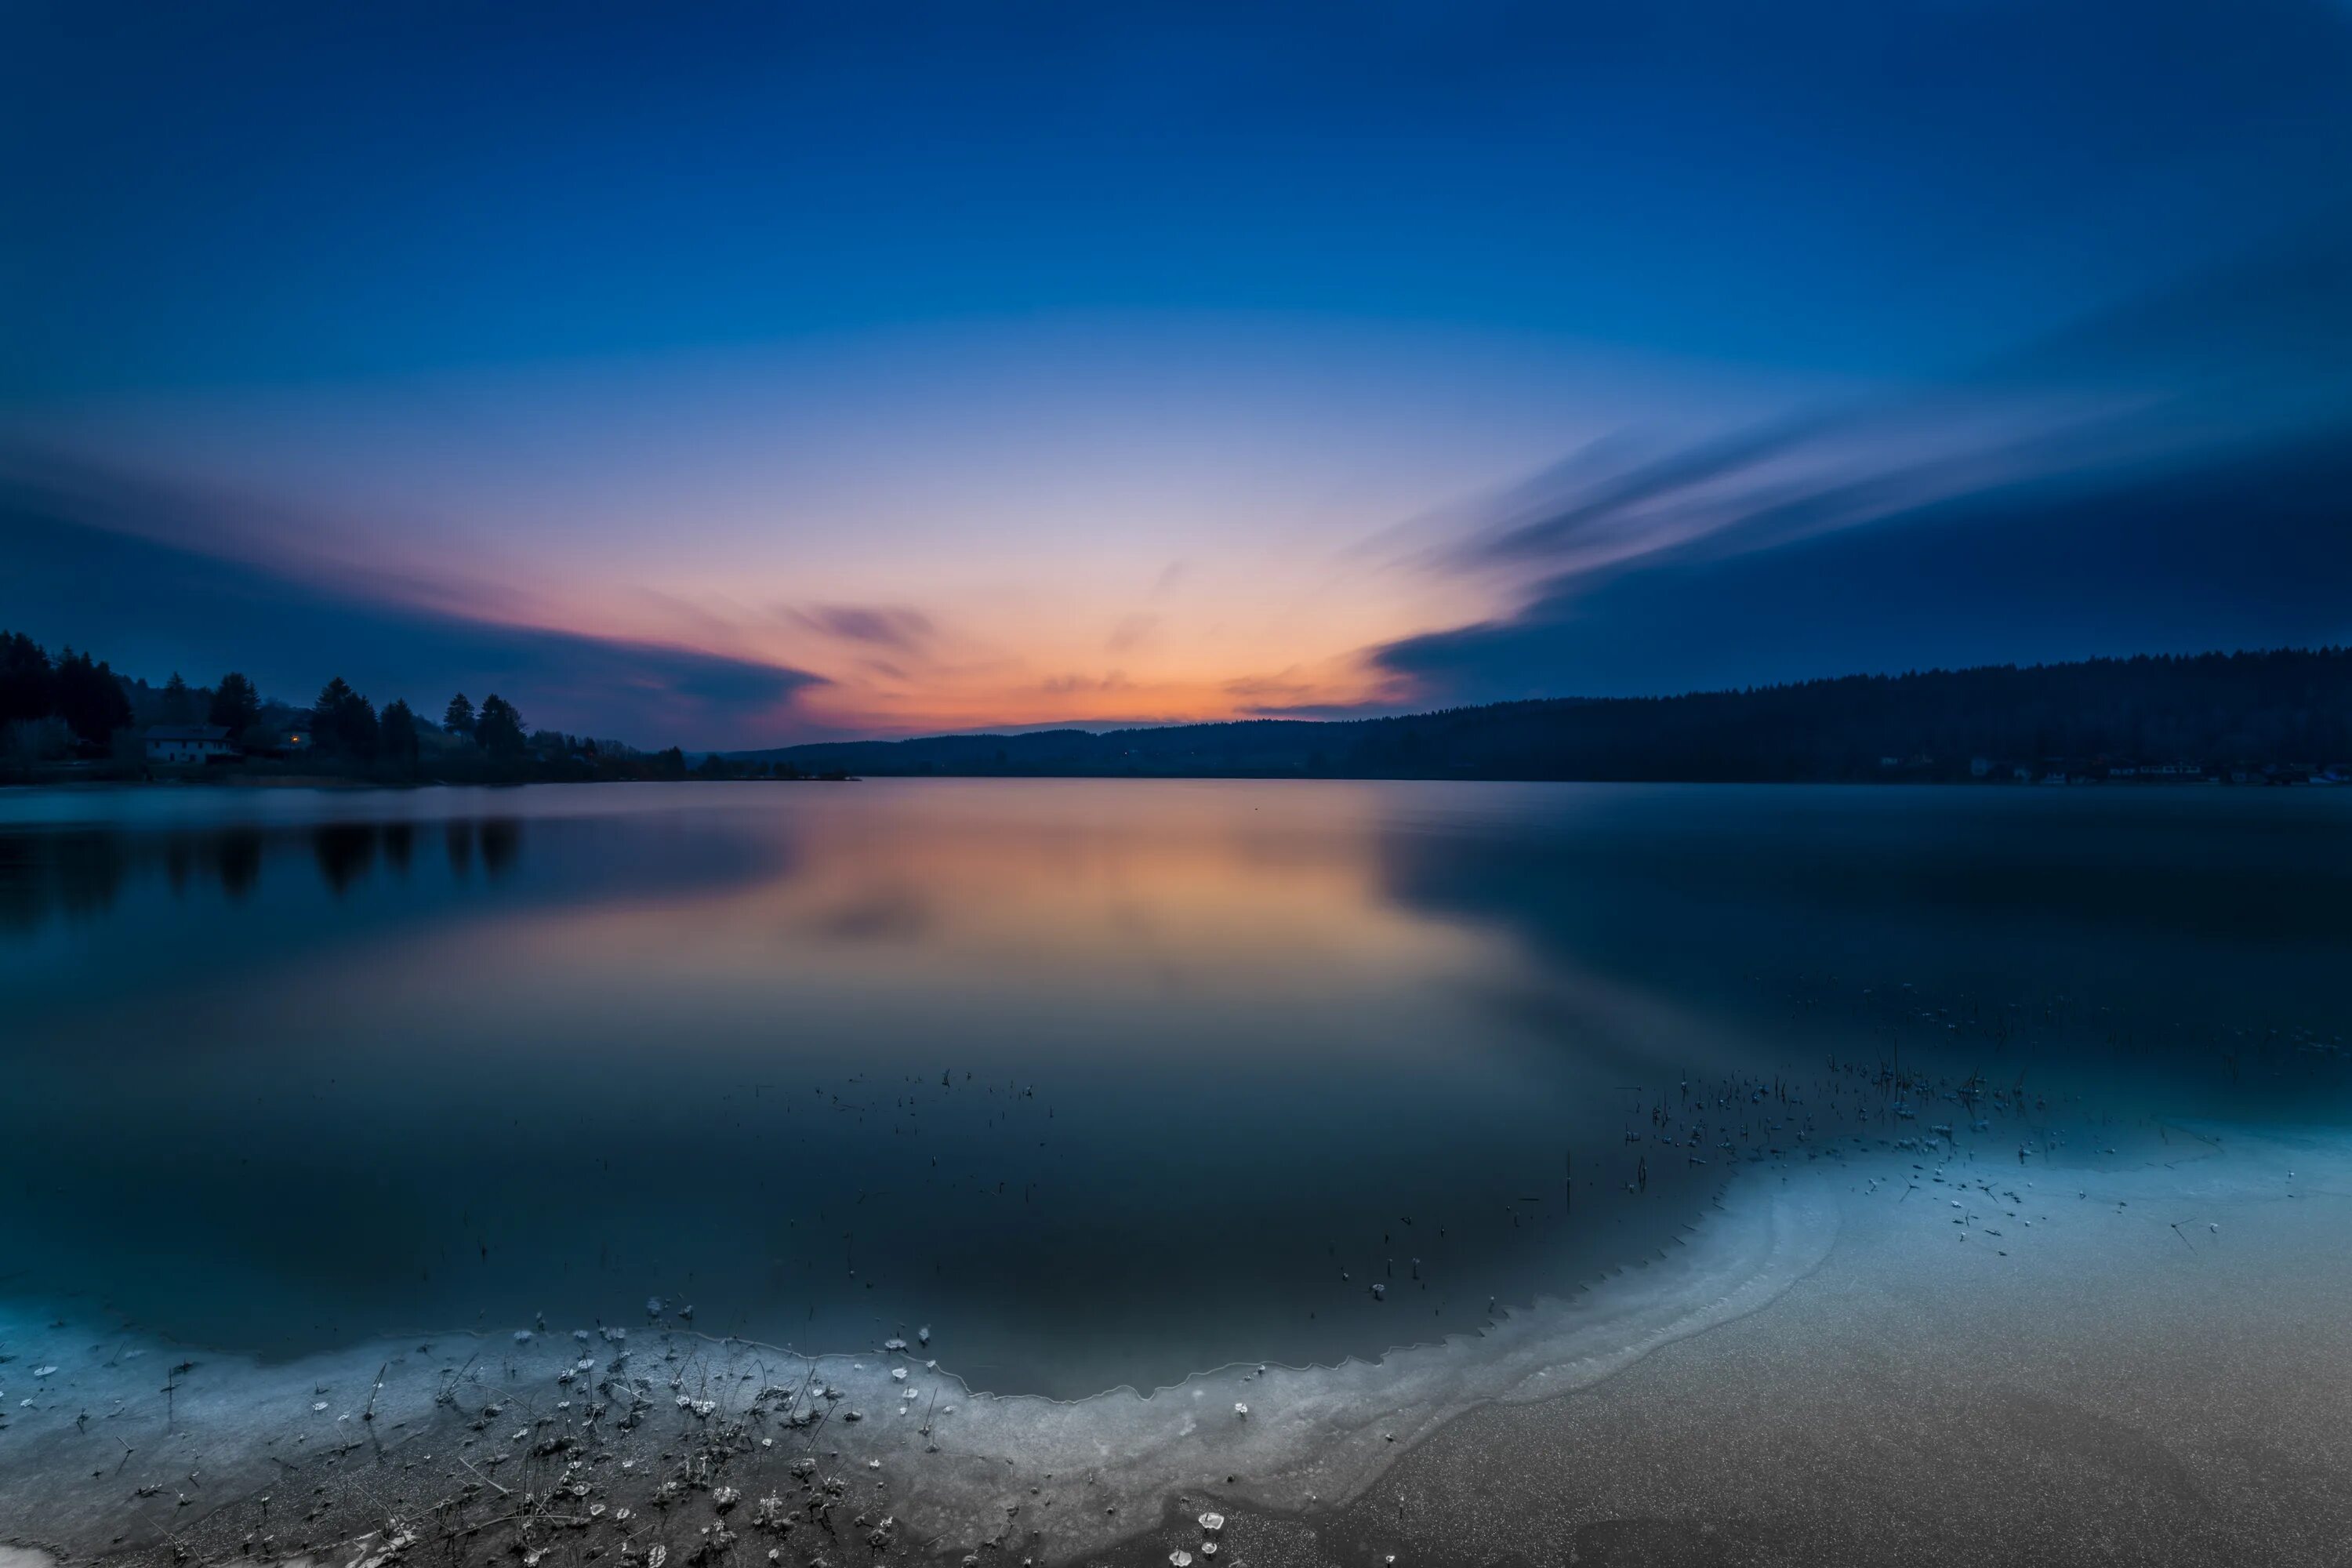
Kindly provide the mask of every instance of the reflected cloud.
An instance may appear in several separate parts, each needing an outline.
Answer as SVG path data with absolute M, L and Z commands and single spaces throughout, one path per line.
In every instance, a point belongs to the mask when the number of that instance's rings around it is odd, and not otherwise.
M 902 886 L 877 889 L 870 894 L 851 900 L 809 921 L 804 928 L 813 934 L 846 944 L 886 943 L 910 945 L 923 938 L 935 925 L 934 908 L 914 889 Z
M 1476 827 L 1437 835 L 1399 827 L 1378 841 L 1385 893 L 1421 916 L 1506 934 L 1529 963 L 1493 970 L 1473 985 L 1490 1014 L 1633 1060 L 1647 1041 L 1769 1057 L 1790 1047 L 1757 1014 L 1775 1008 L 1816 1054 L 1843 1048 L 1881 1057 L 1890 1047 L 1884 1016 L 1840 1016 L 1795 1000 L 1805 986 L 1853 997 L 1867 988 L 1970 1002 L 1985 1028 L 2031 1001 L 2053 1039 L 2068 996 L 2100 994 L 2100 1023 L 2032 1061 L 2043 1073 L 2072 1054 L 2085 1073 L 2149 1065 L 2218 1094 L 2225 1066 L 2214 1040 L 2337 1016 L 2335 984 L 2322 955 L 2352 942 L 2352 868 L 2311 850 L 2336 832 L 2328 811 L 2281 812 L 2254 798 L 2237 810 L 2208 795 L 2055 800 L 2005 791 L 1941 792 L 1932 805 L 1854 788 L 1531 787 L 1514 789 Z M 1931 1051 L 1947 1031 L 1943 1022 L 1913 1029 L 1904 1050 Z M 2009 1071 L 2028 1062 L 2023 1039 Z

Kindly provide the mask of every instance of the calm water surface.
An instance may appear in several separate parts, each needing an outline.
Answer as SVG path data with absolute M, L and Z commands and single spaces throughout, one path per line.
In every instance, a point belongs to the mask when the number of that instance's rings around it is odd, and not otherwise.
M 1308 783 L 911 781 L 837 785 L 684 784 L 374 793 L 270 791 L 0 792 L 0 1061 L 9 1090 L 0 1159 L 0 1292 L 83 1300 L 197 1343 L 280 1355 L 383 1331 L 642 1321 L 648 1296 L 696 1306 L 696 1326 L 827 1350 L 931 1325 L 934 1353 L 982 1386 L 1075 1395 L 1241 1359 L 1327 1360 L 1475 1326 L 1485 1312 L 1646 1258 L 1698 1214 L 1735 1163 L 1904 1132 L 1856 1083 L 1857 1063 L 2027 1089 L 2032 1107 L 1971 1152 L 2096 1162 L 2169 1136 L 2166 1118 L 2326 1120 L 2347 1114 L 2346 953 L 2352 952 L 2352 793 L 1711 788 Z M 1705 1142 L 1665 1149 L 1650 1113 L 1707 1100 Z

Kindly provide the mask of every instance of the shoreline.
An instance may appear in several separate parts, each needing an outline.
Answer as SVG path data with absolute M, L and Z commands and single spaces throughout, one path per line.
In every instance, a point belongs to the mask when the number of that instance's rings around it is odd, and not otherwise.
M 13 1365 L 0 1365 L 9 1419 L 0 1434 L 0 1540 L 56 1552 L 67 1563 L 311 1551 L 422 1518 L 471 1553 L 516 1523 L 480 1505 L 572 1476 L 585 1511 L 547 1527 L 571 1547 L 623 1549 L 656 1522 L 674 1552 L 684 1519 L 738 1532 L 750 1500 L 780 1497 L 803 1510 L 832 1475 L 869 1524 L 848 1532 L 876 1554 L 960 1539 L 976 1547 L 1023 1507 L 1022 1552 L 1055 1562 L 1110 1549 L 1147 1529 L 1170 1498 L 1205 1486 L 1229 1509 L 1322 1508 L 1360 1495 L 1398 1456 L 1463 1412 L 1489 1402 L 1547 1398 L 1603 1379 L 1657 1347 L 1763 1306 L 1820 1260 L 1835 1222 L 1815 1194 L 1792 1199 L 1761 1180 L 1735 1184 L 1685 1243 L 1576 1293 L 1495 1319 L 1486 1329 L 1324 1367 L 1226 1365 L 1145 1395 L 1119 1387 L 1075 1402 L 976 1392 L 911 1348 L 811 1355 L 672 1328 L 430 1336 L 364 1343 L 277 1364 L 212 1355 L 12 1308 L 0 1326 Z M 299 1473 L 347 1496 L 345 1504 L 301 1520 L 258 1500 L 287 1489 Z M 700 1470 L 665 1499 L 660 1482 L 684 1452 Z
M 1952 1212 L 1951 1183 L 1848 1193 L 1838 1241 L 1821 1268 L 1759 1311 L 1660 1348 L 1604 1382 L 1544 1405 L 1481 1406 L 1400 1459 L 1374 1495 L 1336 1510 L 1236 1519 L 1226 1545 L 1257 1568 L 1330 1568 L 1372 1563 L 1754 1565 L 2147 1564 L 2340 1564 L 2352 1522 L 2352 1134 L 2343 1130 L 2203 1126 L 2218 1150 L 2123 1171 L 2040 1170 L 2017 1218 Z M 1176 1520 L 1106 1560 L 1114 1568 L 1149 1568 L 1159 1552 L 1198 1544 L 1189 1521 Z
M 691 1561 L 715 1541 L 795 1563 L 1003 1552 L 1004 1561 L 1150 1563 L 1202 1544 L 1193 1512 L 1226 1515 L 1228 1549 L 1260 1565 L 1337 1562 L 1318 1542 L 1391 1534 L 1379 1555 L 1467 1562 L 1557 1551 L 1576 1507 L 1600 1511 L 1571 1529 L 1626 1523 L 1608 1490 L 1659 1484 L 1723 1509 L 1734 1465 L 1699 1451 L 1727 1441 L 1705 1408 L 1732 1396 L 1759 1410 L 1801 1409 L 1853 1377 L 1843 1343 L 1907 1345 L 1935 1321 L 1990 1324 L 1982 1343 L 1946 1345 L 1947 1373 L 1969 1389 L 2001 1382 L 2023 1346 L 2098 1363 L 2101 1330 L 2116 1325 L 2104 1381 L 2127 1401 L 2164 1392 L 2173 1362 L 2153 1362 L 2122 1327 L 2162 1304 L 2182 1268 L 2204 1268 L 2208 1316 L 2309 1305 L 2315 1283 L 2352 1288 L 2352 1258 L 2280 1265 L 2352 1216 L 2352 1139 L 2229 1128 L 2197 1155 L 2124 1171 L 2009 1170 L 1958 1158 L 1937 1169 L 1906 1150 L 1743 1171 L 1685 1247 L 1448 1342 L 1320 1368 L 1228 1366 L 1146 1395 L 1118 1389 L 1072 1403 L 974 1393 L 914 1347 L 812 1356 L 673 1329 L 404 1340 L 268 1367 L 150 1344 L 91 1343 L 88 1329 L 8 1326 L 0 1539 L 79 1563 L 289 1559 L 349 1545 L 336 1562 L 364 1561 L 406 1532 L 413 1549 L 478 1563 L 519 1551 Z M 1915 1401 L 1880 1387 L 1877 1405 L 1843 1411 L 1864 1451 L 1923 1417 Z M 1514 1500 L 1474 1520 L 1445 1500 L 1475 1478 Z M 2305 1382 L 2309 1368 L 2270 1361 L 2242 1372 L 2250 1388 Z M 2097 1516 L 2097 1496 L 2058 1491 L 2026 1508 Z M 1750 1466 L 1804 1453 L 1794 1440 L 1745 1446 Z M 1733 1519 L 1701 1531 L 1718 1545 L 1759 1528 Z M 1818 1542 L 1816 1561 L 1892 1561 Z M 1603 1441 L 1572 1436 L 1594 1421 L 1622 1428 Z M 1981 1459 L 1965 1449 L 1947 1457 L 1955 1479 Z M 1754 1500 L 1787 1494 L 1785 1485 L 1750 1479 Z M 42 1363 L 35 1410 L 17 1405 Z M 2333 1366 L 2352 1395 L 2352 1352 Z

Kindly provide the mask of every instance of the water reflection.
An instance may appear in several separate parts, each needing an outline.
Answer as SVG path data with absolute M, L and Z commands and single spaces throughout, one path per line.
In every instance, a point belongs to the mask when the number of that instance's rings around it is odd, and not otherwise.
M 381 840 L 386 864 L 397 874 L 406 874 L 413 851 L 415 830 L 412 824 L 404 821 L 386 824 L 382 830 Z
M 53 913 L 71 917 L 110 905 L 121 873 L 109 839 L 99 834 L 61 835 L 41 845 L 0 839 L 0 923 L 18 931 L 36 929 Z
M 379 831 L 371 824 L 329 824 L 312 829 L 310 837 L 319 871 L 331 889 L 340 894 L 373 866 L 376 851 Z
M 1748 1043 L 1881 1055 L 1908 1047 L 1958 1072 L 2004 1063 L 2120 1105 L 2176 1115 L 2293 1112 L 2309 1087 L 2298 1073 L 2256 1079 L 2234 1068 L 2241 1041 L 2339 1045 L 2349 1023 L 2336 958 L 2352 946 L 2352 800 L 2323 795 L 2248 801 L 2200 792 L 2057 795 L 2000 790 L 1913 792 L 1787 788 L 1744 792 L 1666 788 L 1593 793 L 1566 815 L 1506 787 L 1489 793 L 1480 824 L 1456 819 L 1381 837 L 1389 894 L 1412 906 L 1507 933 L 1536 960 L 1487 1004 L 1559 1027 L 1597 975 L 1678 1003 Z M 1974 1025 L 1921 1016 L 1926 997 L 1963 1009 Z
M 223 830 L 213 842 L 215 852 L 215 868 L 222 890 L 232 899 L 241 900 L 254 887 L 258 879 L 263 851 L 263 839 L 259 831 L 250 828 Z
M 1890 1058 L 2031 1088 L 2045 1143 L 2193 1109 L 2309 1117 L 2342 1109 L 2344 1002 L 2334 976 L 2352 901 L 2344 828 L 2321 797 L 2036 805 L 2015 795 L 1414 785 L 911 783 L 846 786 L 658 785 L 204 801 L 197 791 L 133 794 L 114 805 L 0 799 L 0 975 L 12 1002 L 0 1058 L 32 1116 L 0 1148 L 0 1238 L 26 1290 L 82 1289 L 194 1340 L 280 1352 L 383 1329 L 626 1316 L 649 1294 L 697 1301 L 704 1328 L 838 1347 L 929 1321 L 950 1363 L 994 1385 L 1074 1394 L 1238 1358 L 1324 1359 L 1475 1325 L 1486 1309 L 1642 1258 L 1700 1209 L 1729 1165 L 1795 1137 L 1802 1121 L 1728 1089 Z M 1687 1151 L 1624 1141 L 1684 1085 L 1723 1103 Z
M 254 889 L 274 845 L 278 860 L 292 861 L 298 846 L 305 846 L 320 884 L 333 894 L 344 894 L 381 861 L 391 873 L 404 877 L 410 867 L 418 828 L 412 822 L 326 821 L 306 826 L 264 829 L 248 826 L 132 832 L 85 828 L 48 832 L 9 831 L 0 824 L 0 921 L 20 932 L 34 931 L 51 919 L 78 920 L 105 913 L 140 880 L 155 876 L 175 899 L 215 890 L 235 900 Z M 522 851 L 521 823 L 504 816 L 477 820 L 452 817 L 442 825 L 451 871 L 460 879 L 470 869 L 478 843 L 485 874 L 496 879 L 512 868 Z

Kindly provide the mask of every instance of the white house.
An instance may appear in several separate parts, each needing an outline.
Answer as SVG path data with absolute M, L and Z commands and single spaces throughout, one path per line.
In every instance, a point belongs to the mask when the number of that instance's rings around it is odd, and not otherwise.
M 237 755 L 225 727 L 208 725 L 161 725 L 149 727 L 143 734 L 145 757 L 150 763 L 200 765 L 215 759 L 227 759 Z

